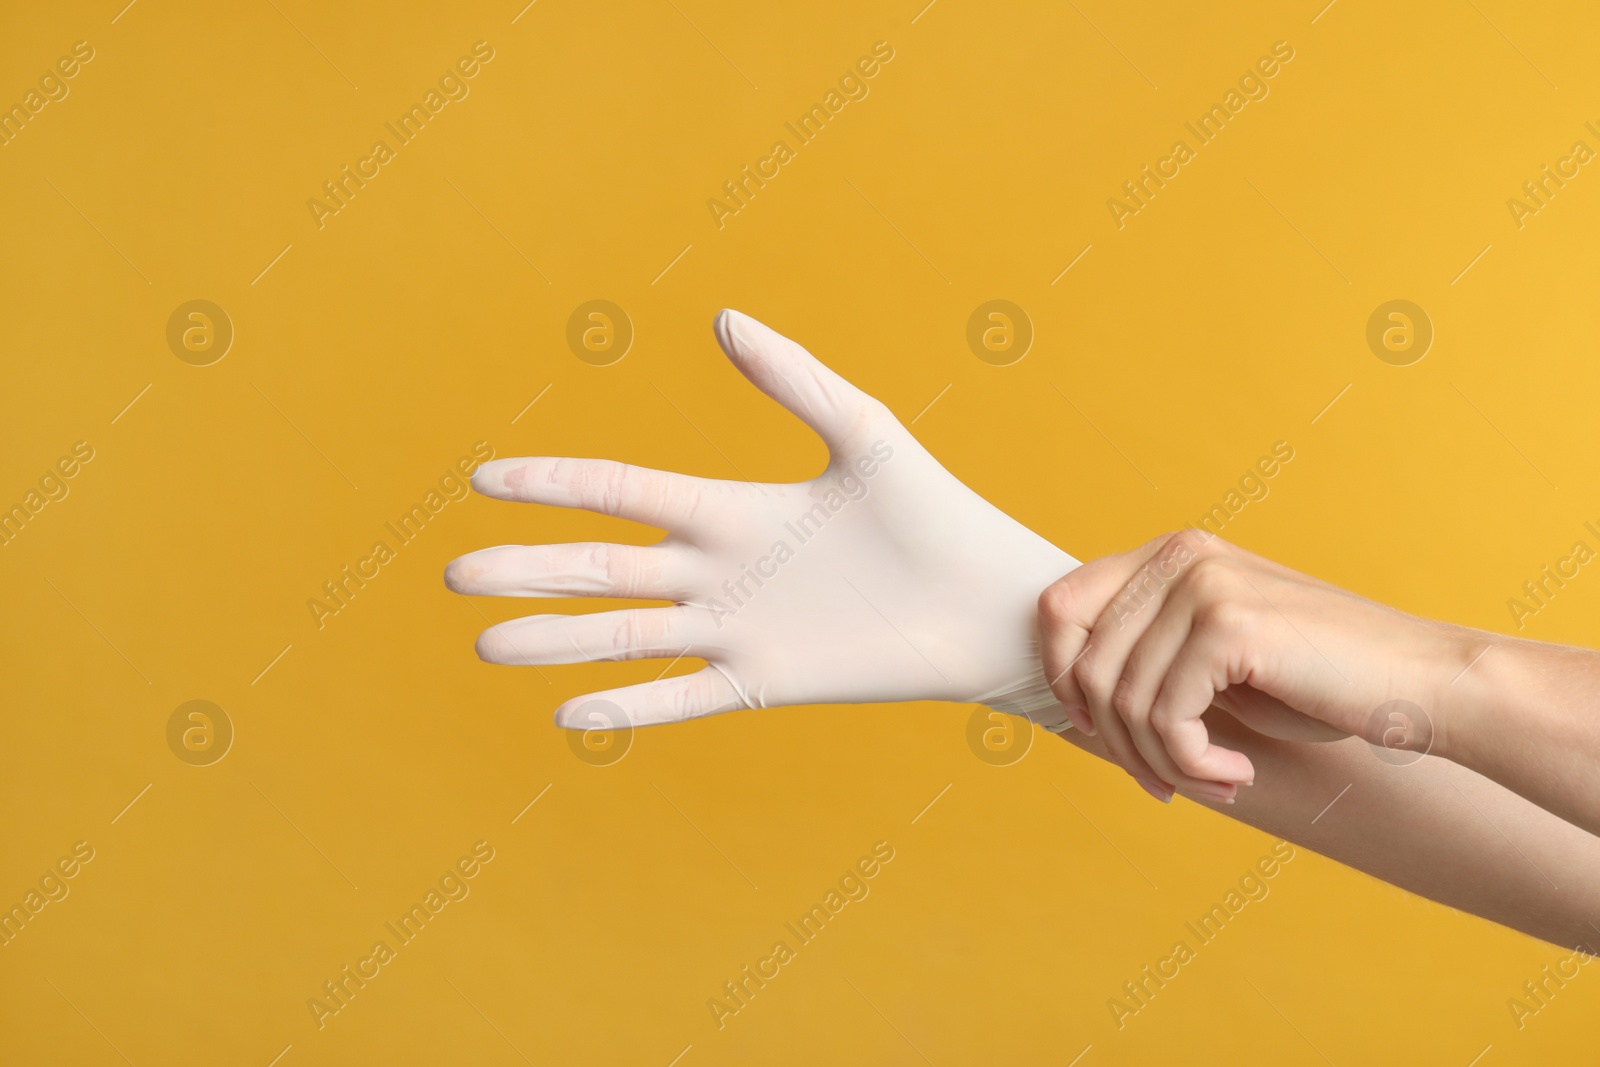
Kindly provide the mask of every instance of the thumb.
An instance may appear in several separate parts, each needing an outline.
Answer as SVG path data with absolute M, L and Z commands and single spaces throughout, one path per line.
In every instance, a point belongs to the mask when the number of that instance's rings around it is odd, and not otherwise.
M 1253 731 L 1280 740 L 1298 742 L 1323 742 L 1343 739 L 1351 735 L 1294 708 L 1268 693 L 1247 685 L 1235 685 L 1218 694 L 1213 702 Z
M 888 412 L 884 406 L 821 363 L 803 347 L 747 315 L 731 309 L 723 309 L 714 320 L 714 333 L 728 358 L 752 384 L 805 422 L 832 448 L 844 442 L 878 412 Z

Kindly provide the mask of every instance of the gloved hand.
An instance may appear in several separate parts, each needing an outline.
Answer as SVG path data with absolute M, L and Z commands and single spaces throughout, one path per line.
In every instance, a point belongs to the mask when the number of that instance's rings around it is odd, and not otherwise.
M 635 726 L 676 721 L 739 709 L 802 704 L 936 700 L 985 704 L 1060 731 L 1069 725 L 1043 674 L 1037 630 L 1037 598 L 1078 562 L 993 507 L 943 469 L 883 404 L 852 386 L 795 343 L 738 311 L 720 312 L 713 329 L 726 355 L 750 381 L 817 431 L 831 451 L 828 467 L 807 483 L 767 484 L 702 479 L 597 459 L 519 458 L 486 462 L 472 477 L 474 490 L 499 499 L 581 508 L 665 528 L 668 537 L 651 547 L 595 543 L 495 547 L 464 555 L 446 567 L 446 585 L 462 594 L 539 597 L 617 597 L 672 601 L 674 605 L 576 615 L 535 615 L 495 625 L 478 637 L 477 654 L 493 664 L 546 664 L 689 656 L 710 664 L 699 672 L 573 698 L 555 710 L 556 724 L 574 729 L 618 724 L 584 713 L 587 702 L 608 700 Z

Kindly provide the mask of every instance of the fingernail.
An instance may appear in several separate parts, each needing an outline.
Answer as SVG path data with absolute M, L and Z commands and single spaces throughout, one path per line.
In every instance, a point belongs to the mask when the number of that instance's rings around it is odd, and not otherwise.
M 1086 708 L 1078 707 L 1071 709 L 1077 720 L 1083 724 L 1080 728 L 1086 736 L 1096 736 L 1097 731 L 1091 716 Z
M 1159 788 L 1154 782 L 1141 778 L 1133 779 L 1149 794 L 1163 803 L 1171 803 L 1172 793 Z
M 1233 798 L 1227 787 L 1208 782 L 1197 782 L 1186 787 L 1185 791 L 1226 803 L 1234 803 Z

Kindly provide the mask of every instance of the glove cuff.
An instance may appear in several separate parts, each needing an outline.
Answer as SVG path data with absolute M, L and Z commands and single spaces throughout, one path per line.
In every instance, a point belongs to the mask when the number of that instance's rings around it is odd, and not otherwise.
M 977 702 L 998 711 L 1023 717 L 1049 731 L 1058 734 L 1072 728 L 1072 724 L 1041 674 L 1038 678 L 1020 687 L 989 694 L 979 698 Z

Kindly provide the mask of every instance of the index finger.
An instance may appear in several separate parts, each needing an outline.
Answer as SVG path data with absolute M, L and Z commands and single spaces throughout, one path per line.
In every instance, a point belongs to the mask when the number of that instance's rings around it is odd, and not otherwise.
M 1088 703 L 1071 670 L 1088 649 L 1092 628 L 1115 597 L 1155 553 L 1166 538 L 1161 536 L 1129 552 L 1105 556 L 1080 566 L 1050 585 L 1040 596 L 1041 654 L 1048 684 L 1077 727 L 1092 737 L 1096 733 L 1088 714 Z

